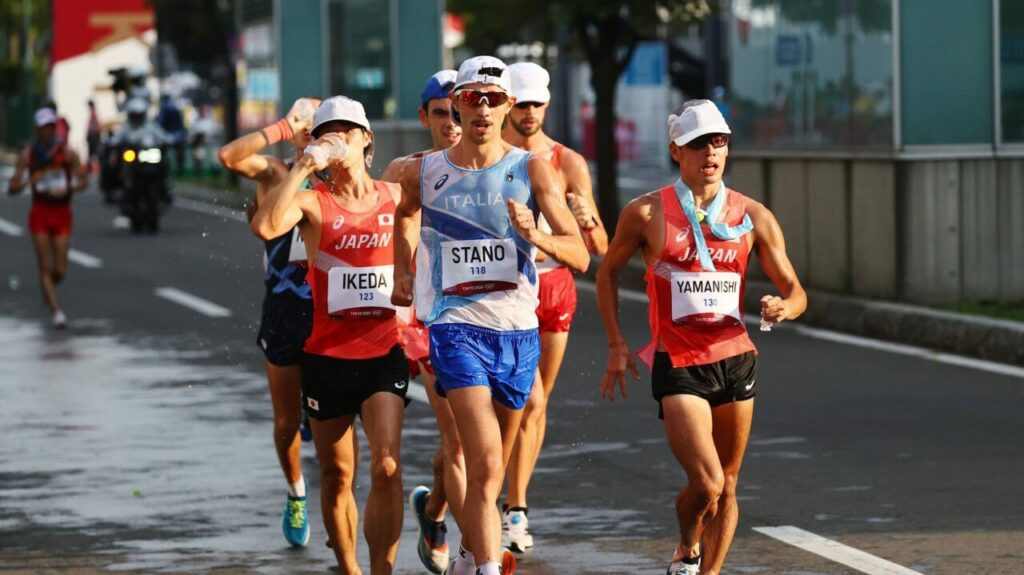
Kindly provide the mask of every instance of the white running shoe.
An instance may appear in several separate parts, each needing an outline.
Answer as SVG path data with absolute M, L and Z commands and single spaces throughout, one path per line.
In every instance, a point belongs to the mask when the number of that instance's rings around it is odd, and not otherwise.
M 508 548 L 517 553 L 522 553 L 533 546 L 533 539 L 528 530 L 528 520 L 526 514 L 521 511 L 513 511 L 509 510 L 504 512 L 502 516 L 502 546 Z
M 665 575 L 700 575 L 700 559 L 698 556 L 698 561 L 692 564 L 681 561 L 673 561 L 669 566 Z
M 53 325 L 58 329 L 63 329 L 67 327 L 67 318 L 63 311 L 59 309 L 53 313 L 52 321 Z

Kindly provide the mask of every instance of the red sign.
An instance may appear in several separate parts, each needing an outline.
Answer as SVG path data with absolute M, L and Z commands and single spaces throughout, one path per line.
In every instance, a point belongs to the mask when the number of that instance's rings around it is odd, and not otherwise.
M 95 52 L 112 43 L 134 37 L 141 39 L 143 33 L 154 27 L 154 11 L 147 5 L 146 0 L 52 0 L 53 18 L 53 38 L 51 60 L 54 63 L 90 52 Z

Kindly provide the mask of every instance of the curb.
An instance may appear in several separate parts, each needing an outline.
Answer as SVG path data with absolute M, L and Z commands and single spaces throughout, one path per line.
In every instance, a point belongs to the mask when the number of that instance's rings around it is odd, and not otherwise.
M 866 299 L 814 290 L 807 290 L 808 308 L 796 323 L 866 337 L 888 341 L 992 361 L 1024 366 L 1024 322 L 994 319 L 939 310 L 907 304 Z M 770 282 L 748 279 L 744 302 L 747 313 L 757 313 L 762 295 L 777 292 Z M 646 286 L 644 279 L 645 267 L 634 259 L 622 271 L 619 278 L 619 286 L 643 292 Z M 601 260 L 594 258 L 584 277 L 594 281 Z

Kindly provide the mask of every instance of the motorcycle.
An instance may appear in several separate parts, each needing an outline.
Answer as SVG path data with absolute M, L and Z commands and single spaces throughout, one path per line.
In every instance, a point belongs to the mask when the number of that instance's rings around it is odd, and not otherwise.
M 167 182 L 167 163 L 164 143 L 152 134 L 143 134 L 138 137 L 129 137 L 111 147 L 105 167 L 108 171 L 105 177 L 101 175 L 105 195 L 114 200 L 113 192 L 117 189 L 121 189 L 120 204 L 122 214 L 129 218 L 131 232 L 138 233 L 144 231 L 155 233 L 159 230 L 159 217 L 164 200 L 168 197 Z

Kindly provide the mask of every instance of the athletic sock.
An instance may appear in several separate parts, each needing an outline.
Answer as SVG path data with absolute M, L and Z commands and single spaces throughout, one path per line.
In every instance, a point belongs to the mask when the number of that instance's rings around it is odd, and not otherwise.
M 523 514 L 528 516 L 528 507 L 511 507 L 505 506 L 505 512 L 514 512 L 521 511 Z
M 476 567 L 476 575 L 502 575 L 500 566 L 501 565 L 497 562 L 492 561 Z
M 299 479 L 295 482 L 288 485 L 288 492 L 293 498 L 302 497 L 306 497 L 306 487 L 305 483 L 304 478 L 300 475 Z
M 459 556 L 456 558 L 453 570 L 453 575 L 473 575 L 475 568 L 475 561 L 471 552 L 470 552 L 460 545 L 459 550 Z

